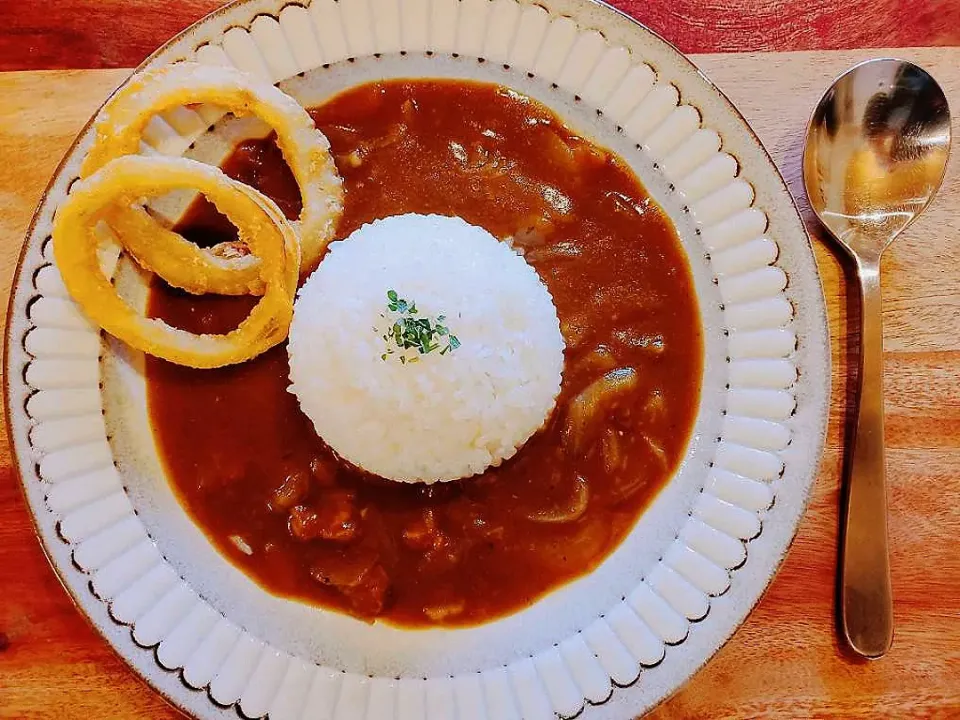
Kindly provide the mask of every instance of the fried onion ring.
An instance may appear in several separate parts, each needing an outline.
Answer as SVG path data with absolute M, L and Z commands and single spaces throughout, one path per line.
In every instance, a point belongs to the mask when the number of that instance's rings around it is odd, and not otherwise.
M 277 136 L 277 144 L 299 186 L 302 202 L 301 216 L 294 224 L 300 236 L 302 268 L 305 275 L 314 268 L 334 235 L 343 207 L 343 188 L 327 139 L 316 127 L 309 114 L 297 101 L 272 85 L 233 68 L 183 62 L 141 73 L 119 90 L 105 106 L 95 127 L 96 139 L 81 167 L 81 177 L 92 175 L 112 159 L 138 153 L 145 126 L 156 113 L 188 104 L 211 103 L 237 115 L 252 114 L 272 127 Z M 256 261 L 220 257 L 208 250 L 190 250 L 188 240 L 167 236 L 165 249 L 182 258 L 190 258 L 188 263 L 165 262 L 152 244 L 142 246 L 135 256 L 148 269 L 164 268 L 165 278 L 171 284 L 194 293 L 247 294 L 253 289 L 256 295 L 263 291 L 256 284 Z M 149 216 L 134 217 L 126 208 L 115 211 L 113 219 L 138 232 L 153 223 L 152 235 L 160 231 L 159 225 Z M 228 271 L 241 276 L 227 278 Z
M 300 266 L 300 247 L 296 233 L 273 202 L 257 191 L 231 179 L 216 167 L 183 158 L 129 156 L 118 158 L 75 185 L 67 199 L 57 210 L 52 234 L 55 262 L 72 297 L 95 324 L 134 348 L 169 361 L 196 368 L 211 368 L 243 362 L 280 343 L 288 335 Z M 257 259 L 256 272 L 265 289 L 262 297 L 237 329 L 222 335 L 198 335 L 175 328 L 158 319 L 143 317 L 121 298 L 98 264 L 96 227 L 112 204 L 128 206 L 141 198 L 181 188 L 192 188 L 204 194 L 237 228 Z M 172 233 L 154 236 L 157 253 L 164 253 Z M 126 241 L 122 234 L 117 233 L 121 246 Z
M 161 276 L 170 285 L 198 295 L 212 293 L 227 295 L 263 295 L 264 286 L 258 272 L 258 259 L 246 251 L 246 239 L 241 236 L 237 245 L 222 243 L 212 248 L 201 248 L 175 232 L 162 226 L 141 207 L 115 205 L 104 210 L 104 218 L 112 230 L 123 239 L 124 248 L 142 268 Z M 234 255 L 225 254 L 233 246 L 239 251 Z

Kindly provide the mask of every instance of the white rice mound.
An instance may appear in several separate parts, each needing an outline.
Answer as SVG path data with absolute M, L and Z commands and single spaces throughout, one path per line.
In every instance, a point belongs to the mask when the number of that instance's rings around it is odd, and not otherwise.
M 561 383 L 565 348 L 551 296 L 534 269 L 507 244 L 458 218 L 409 214 L 391 217 L 363 226 L 345 240 L 332 243 L 324 259 L 298 292 L 289 339 L 290 388 L 321 438 L 345 460 L 369 472 L 395 481 L 432 483 L 472 476 L 511 457 L 545 422 L 554 407 Z M 401 364 L 394 340 L 383 341 L 397 315 L 388 311 L 388 290 L 416 304 L 419 317 L 446 317 L 445 323 L 462 345 L 442 356 L 439 350 L 419 355 L 417 362 Z M 395 354 L 382 358 L 389 346 Z

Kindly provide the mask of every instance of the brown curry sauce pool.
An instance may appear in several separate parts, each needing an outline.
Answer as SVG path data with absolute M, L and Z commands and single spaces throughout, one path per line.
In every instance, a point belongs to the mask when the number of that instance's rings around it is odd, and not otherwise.
M 347 193 L 337 237 L 342 239 L 366 222 L 401 213 L 457 215 L 515 243 L 552 293 L 567 346 L 562 391 L 548 423 L 511 460 L 474 478 L 429 486 L 386 482 L 344 465 L 321 442 L 290 392 L 285 344 L 245 364 L 216 370 L 193 370 L 150 358 L 147 367 L 149 412 L 160 453 L 179 499 L 216 547 L 257 583 L 274 593 L 360 616 L 407 626 L 478 624 L 524 608 L 551 590 L 590 571 L 615 549 L 674 471 L 687 446 L 698 403 L 702 366 L 702 336 L 690 269 L 673 227 L 621 159 L 570 132 L 545 106 L 502 87 L 461 81 L 388 81 L 351 89 L 310 112 L 330 141 Z M 148 312 L 193 332 L 222 332 L 234 328 L 253 303 L 251 298 L 193 297 L 154 282 Z M 228 174 L 263 190 L 292 218 L 301 210 L 297 188 L 273 141 L 248 141 L 223 165 Z M 180 225 L 183 234 L 208 245 L 235 236 L 221 216 L 202 200 Z M 573 419 L 572 404 L 591 411 Z

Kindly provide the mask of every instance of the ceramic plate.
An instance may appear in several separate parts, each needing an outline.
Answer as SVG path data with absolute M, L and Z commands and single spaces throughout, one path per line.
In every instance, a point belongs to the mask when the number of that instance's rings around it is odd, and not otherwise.
M 234 65 L 272 80 L 309 107 L 358 82 L 391 77 L 457 77 L 498 82 L 541 100 L 576 130 L 621 154 L 671 218 L 688 255 L 704 328 L 704 378 L 695 427 L 683 463 L 619 548 L 593 572 L 511 616 L 474 628 L 415 631 L 362 621 L 271 596 L 221 558 L 181 509 L 163 476 L 146 415 L 143 377 L 138 359 L 91 328 L 66 294 L 51 254 L 49 235 L 54 211 L 64 198 L 93 137 L 86 128 L 63 162 L 38 209 L 23 251 L 9 314 L 5 376 L 10 433 L 25 492 L 46 552 L 79 607 L 133 668 L 172 703 L 197 717 L 247 717 L 428 720 L 536 718 L 629 718 L 646 711 L 680 686 L 730 637 L 768 585 L 797 528 L 820 457 L 829 396 L 829 358 L 823 299 L 810 244 L 784 182 L 754 134 L 724 96 L 666 41 L 607 6 L 582 0 L 315 0 L 308 5 L 252 0 L 236 3 L 206 18 L 159 50 L 144 67 L 190 58 L 206 63 Z M 142 152 L 191 156 L 217 163 L 243 138 L 265 133 L 255 121 L 222 120 L 215 107 L 169 112 L 151 122 Z M 114 277 L 133 296 L 144 291 L 122 258 Z M 167 198 L 155 209 L 174 218 L 183 206 Z

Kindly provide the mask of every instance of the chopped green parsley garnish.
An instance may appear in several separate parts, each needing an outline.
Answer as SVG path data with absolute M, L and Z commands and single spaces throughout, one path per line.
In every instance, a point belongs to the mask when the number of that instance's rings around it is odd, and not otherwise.
M 380 315 L 385 319 L 393 321 L 387 332 L 381 335 L 388 346 L 386 352 L 381 355 L 381 360 L 386 361 L 388 356 L 398 353 L 401 364 L 414 363 L 418 361 L 418 355 L 427 354 L 439 349 L 441 356 L 457 349 L 462 344 L 445 324 L 447 318 L 442 314 L 434 320 L 420 314 L 414 302 L 400 297 L 396 291 L 392 289 L 387 292 L 387 309 L 391 314 L 389 318 L 385 315 Z M 412 356 L 406 352 L 414 349 L 417 354 Z M 374 329 L 379 333 L 383 331 Z

